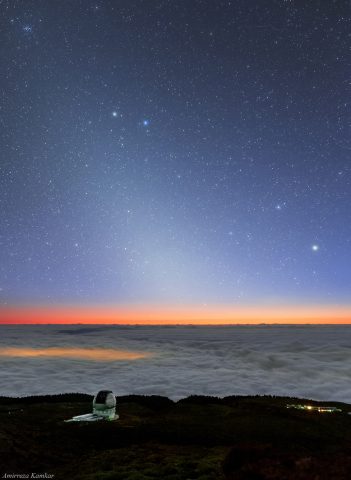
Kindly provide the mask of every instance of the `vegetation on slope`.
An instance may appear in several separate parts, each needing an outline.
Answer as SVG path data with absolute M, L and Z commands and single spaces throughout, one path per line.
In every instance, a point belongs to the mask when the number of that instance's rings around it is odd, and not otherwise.
M 333 403 L 343 409 L 342 413 L 324 414 L 286 409 L 286 403 L 300 403 L 304 400 L 278 397 L 191 397 L 175 402 L 160 396 L 132 396 L 117 397 L 119 420 L 114 422 L 67 423 L 63 421 L 75 415 L 91 412 L 91 396 L 80 394 L 66 394 L 53 396 L 31 397 L 16 399 L 0 398 L 0 475 L 15 473 L 21 474 L 32 472 L 54 474 L 56 479 L 121 480 L 185 480 L 278 479 L 297 480 L 308 479 L 349 480 L 351 470 L 351 415 L 346 414 L 351 409 L 349 405 Z

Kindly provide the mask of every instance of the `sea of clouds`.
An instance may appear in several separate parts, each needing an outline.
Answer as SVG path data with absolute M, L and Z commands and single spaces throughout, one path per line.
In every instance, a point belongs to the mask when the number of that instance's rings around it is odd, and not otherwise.
M 116 395 L 135 394 L 155 394 L 177 399 L 194 394 L 223 396 L 234 395 L 269 394 L 351 402 L 351 326 L 253 326 L 207 327 L 165 326 L 66 326 L 0 325 L 0 349 L 8 347 L 43 348 L 57 347 L 102 348 L 148 352 L 152 353 L 151 357 L 135 360 L 97 361 L 72 358 L 41 357 L 29 358 L 0 356 L 0 395 L 17 396 L 71 392 L 83 392 L 93 394 L 102 389 L 112 389 Z

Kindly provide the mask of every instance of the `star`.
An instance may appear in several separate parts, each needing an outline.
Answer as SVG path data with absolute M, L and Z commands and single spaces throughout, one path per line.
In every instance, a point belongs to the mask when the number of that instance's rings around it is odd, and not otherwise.
M 113 111 L 112 113 L 112 117 L 116 118 L 117 116 L 118 118 L 118 112 L 117 111 Z
M 143 126 L 147 127 L 148 125 L 149 127 L 150 121 L 146 119 L 144 120 L 143 121 Z
M 279 211 L 284 210 L 282 209 L 286 207 L 286 202 L 284 201 L 285 202 L 278 203 L 275 205 L 275 209 Z
M 319 249 L 319 245 L 315 244 L 313 244 L 311 248 L 312 248 L 312 251 L 317 252 Z

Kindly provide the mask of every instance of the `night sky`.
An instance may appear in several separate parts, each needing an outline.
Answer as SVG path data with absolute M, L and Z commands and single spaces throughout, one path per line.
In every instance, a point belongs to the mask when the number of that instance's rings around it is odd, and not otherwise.
M 130 304 L 348 304 L 351 290 L 351 204 L 350 79 L 351 11 L 349 0 L 309 1 L 259 0 L 116 0 L 112 1 L 66 0 L 0 0 L 1 101 L 0 106 L 0 301 L 2 305 L 27 303 Z

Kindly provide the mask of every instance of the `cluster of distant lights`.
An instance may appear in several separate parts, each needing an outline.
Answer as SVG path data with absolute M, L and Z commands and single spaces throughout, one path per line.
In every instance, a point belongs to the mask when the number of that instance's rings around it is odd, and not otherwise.
M 287 404 L 286 407 L 290 409 L 290 408 L 312 412 L 317 411 L 315 412 L 322 413 L 332 413 L 341 412 L 343 411 L 339 408 L 334 406 L 326 406 L 314 405 L 294 404 Z M 347 412 L 350 414 L 351 412 Z

